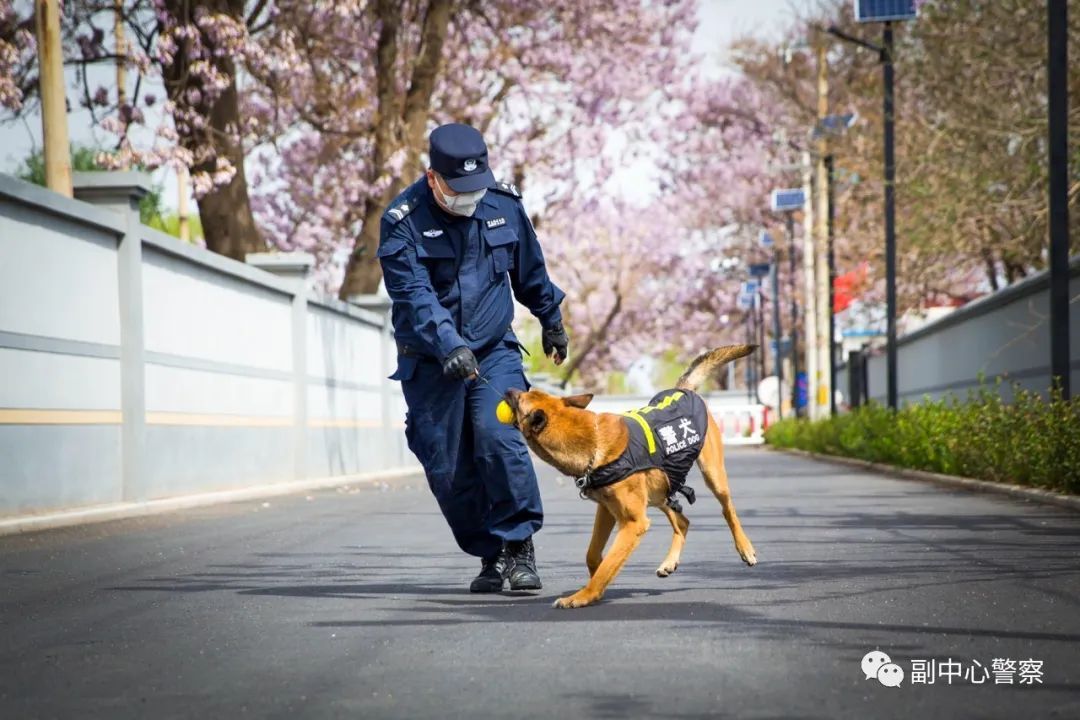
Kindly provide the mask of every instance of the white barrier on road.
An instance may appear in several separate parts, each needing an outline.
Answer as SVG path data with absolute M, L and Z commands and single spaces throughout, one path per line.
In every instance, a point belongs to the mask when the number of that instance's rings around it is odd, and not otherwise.
M 721 429 L 725 444 L 732 445 L 759 445 L 764 443 L 764 436 L 765 406 L 758 404 L 744 404 L 738 405 L 725 402 L 717 402 L 707 398 L 709 409 Z
M 709 409 L 722 431 L 725 443 L 729 445 L 757 445 L 764 444 L 765 406 L 754 403 L 747 403 L 745 391 L 711 393 L 703 395 Z M 620 413 L 646 406 L 651 399 L 651 395 L 597 395 L 589 405 L 589 409 L 596 412 Z

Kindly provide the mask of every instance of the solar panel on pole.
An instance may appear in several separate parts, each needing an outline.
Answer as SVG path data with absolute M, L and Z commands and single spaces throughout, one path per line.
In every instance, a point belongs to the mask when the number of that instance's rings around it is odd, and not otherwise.
M 771 196 L 771 210 L 775 212 L 789 211 L 802 209 L 805 204 L 805 192 L 803 188 L 792 188 L 790 189 L 777 189 L 772 191 Z
M 917 15 L 914 0 L 854 0 L 855 18 L 859 22 L 877 22 L 914 19 Z

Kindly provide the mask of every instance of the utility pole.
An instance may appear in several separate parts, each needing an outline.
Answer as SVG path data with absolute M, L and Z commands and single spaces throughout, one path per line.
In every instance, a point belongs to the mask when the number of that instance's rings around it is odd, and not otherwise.
M 830 400 L 833 392 L 828 375 L 829 361 L 832 349 L 829 345 L 828 332 L 830 325 L 828 250 L 828 181 L 825 160 L 828 149 L 828 141 L 825 133 L 821 133 L 817 139 L 815 151 L 815 185 L 816 193 L 814 254 L 816 326 L 817 340 L 816 344 L 817 356 L 816 360 L 817 394 L 814 401 L 818 418 L 826 416 L 829 412 Z M 823 125 L 828 113 L 828 74 L 827 55 L 828 45 L 822 37 L 818 37 L 816 43 L 817 65 L 817 115 L 819 127 Z
M 115 64 L 117 89 L 117 110 L 126 134 L 129 116 L 125 114 L 123 108 L 127 104 L 126 85 L 126 72 L 125 63 L 127 47 L 125 38 L 123 14 L 123 0 L 114 0 L 114 32 L 116 60 Z M 127 163 L 123 162 L 121 169 L 128 169 Z
M 125 64 L 127 47 L 125 38 L 123 14 L 123 0 L 114 0 L 114 29 L 116 60 L 116 75 L 118 102 L 118 108 L 122 108 L 127 103 L 126 86 Z
M 802 155 L 804 197 L 807 199 L 804 204 L 803 261 L 804 291 L 804 332 L 806 349 L 807 401 L 807 416 L 812 420 L 820 417 L 816 403 L 818 383 L 817 367 L 817 338 L 816 323 L 817 319 L 815 283 L 814 218 L 814 201 L 813 172 L 810 153 L 805 151 Z
M 45 173 L 47 188 L 71 198 L 73 194 L 67 115 L 59 16 L 59 0 L 35 0 L 35 21 L 37 37 L 39 69 L 39 86 L 41 99 Z
M 1070 399 L 1069 262 L 1069 220 L 1068 197 L 1069 171 L 1068 150 L 1068 32 L 1066 0 L 1048 0 L 1048 81 L 1049 115 L 1048 119 L 1049 191 L 1050 348 L 1052 381 L 1060 390 L 1064 400 Z

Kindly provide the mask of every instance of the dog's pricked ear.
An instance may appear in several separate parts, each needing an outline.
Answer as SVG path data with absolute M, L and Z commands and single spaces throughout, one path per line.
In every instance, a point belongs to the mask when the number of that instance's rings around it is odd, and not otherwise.
M 547 416 L 544 411 L 539 409 L 528 414 L 527 422 L 532 432 L 537 433 L 541 432 L 547 424 Z
M 586 408 L 593 398 L 595 394 L 589 393 L 581 394 L 569 396 L 563 398 L 563 403 L 567 406 L 575 407 L 583 409 Z

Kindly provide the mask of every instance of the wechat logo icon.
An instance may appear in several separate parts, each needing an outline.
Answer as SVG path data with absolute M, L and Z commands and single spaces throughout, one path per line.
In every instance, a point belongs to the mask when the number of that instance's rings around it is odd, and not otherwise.
M 883 685 L 887 687 L 899 687 L 903 681 L 905 676 L 904 670 L 897 664 L 893 663 L 889 655 L 879 650 L 874 650 L 863 656 L 861 663 L 861 668 L 866 680 L 876 679 Z

